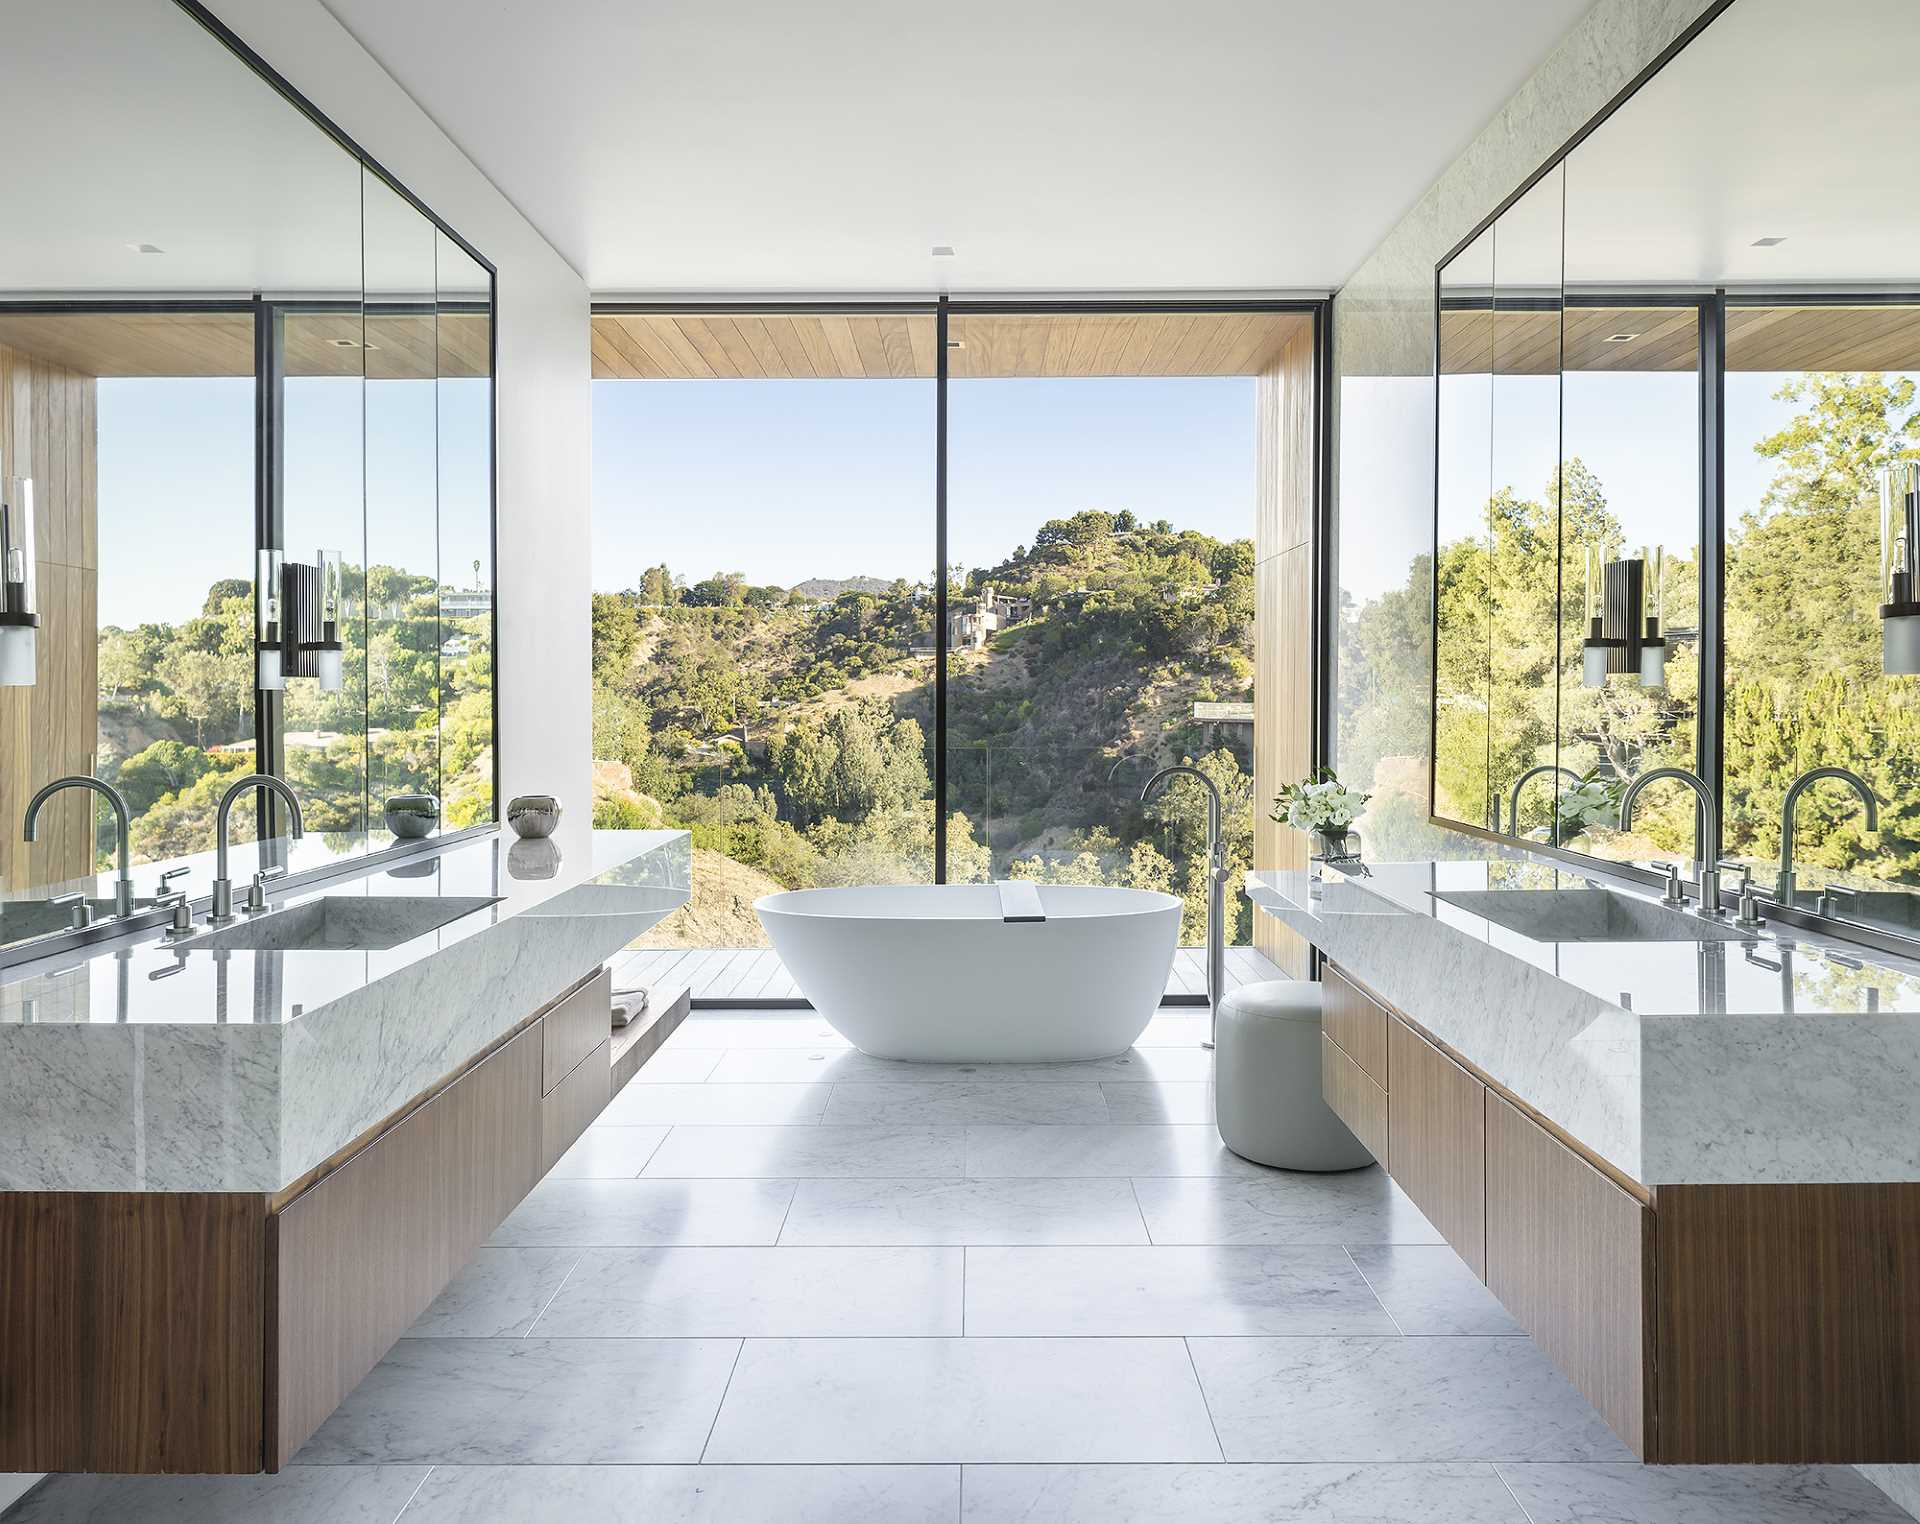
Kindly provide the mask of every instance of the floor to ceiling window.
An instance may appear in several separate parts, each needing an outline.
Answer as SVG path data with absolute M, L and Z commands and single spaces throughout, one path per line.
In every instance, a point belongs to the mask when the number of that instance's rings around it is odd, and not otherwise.
M 1287 340 L 1312 330 L 1304 311 L 992 311 L 949 310 L 942 388 L 936 311 L 603 310 L 595 316 L 595 811 L 599 823 L 688 827 L 696 847 L 694 903 L 652 934 L 656 944 L 718 950 L 765 947 L 751 901 L 781 886 L 1017 876 L 1156 887 L 1186 899 L 1188 943 L 1204 938 L 1205 791 L 1184 783 L 1142 808 L 1140 788 L 1157 766 L 1191 760 L 1221 788 L 1233 882 L 1252 861 L 1254 520 L 1259 376 Z M 945 394 L 945 571 L 939 576 L 941 396 Z M 1235 892 L 1228 941 L 1250 941 L 1251 907 Z M 716 996 L 781 993 L 751 974 Z M 944 747 L 939 697 L 941 651 L 946 651 Z

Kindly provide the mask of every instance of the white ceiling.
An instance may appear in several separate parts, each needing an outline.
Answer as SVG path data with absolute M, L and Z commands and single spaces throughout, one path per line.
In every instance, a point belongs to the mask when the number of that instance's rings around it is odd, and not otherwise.
M 922 0 L 409 0 L 326 0 L 326 4 L 600 292 L 1310 289 L 1340 284 L 1569 28 L 1589 0 L 977 0 L 959 7 Z M 934 244 L 954 246 L 956 258 L 931 258 Z

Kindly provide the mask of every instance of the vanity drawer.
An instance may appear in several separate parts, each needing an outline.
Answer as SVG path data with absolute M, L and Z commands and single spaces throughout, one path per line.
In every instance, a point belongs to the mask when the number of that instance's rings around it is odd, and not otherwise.
M 1381 1089 L 1389 1089 L 1387 1026 L 1388 1016 L 1384 1008 L 1332 963 L 1326 963 L 1322 972 L 1323 1008 L 1323 1029 Z
M 1384 1167 L 1388 1160 L 1388 1096 L 1341 1047 L 1323 1032 L 1321 1057 L 1323 1096 L 1329 1106 Z
M 1486 1274 L 1485 1188 L 1487 1091 L 1482 1083 L 1400 1019 L 1388 1019 L 1388 1065 L 1392 1080 L 1389 1109 L 1389 1147 L 1393 1177 L 1452 1247 L 1484 1281 Z
M 605 1108 L 611 1096 L 610 1038 L 604 1037 L 599 1045 L 541 1101 L 542 1175 L 547 1172 Z
M 611 970 L 604 968 L 546 1012 L 542 1019 L 543 1039 L 543 1060 L 542 1095 L 551 1093 L 594 1049 L 608 1040 L 611 1030 Z

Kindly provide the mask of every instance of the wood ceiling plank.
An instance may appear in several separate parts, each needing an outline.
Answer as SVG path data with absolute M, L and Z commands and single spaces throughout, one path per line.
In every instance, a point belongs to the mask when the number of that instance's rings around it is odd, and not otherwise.
M 905 318 L 890 314 L 880 318 L 880 327 L 887 364 L 886 376 L 893 378 L 909 378 L 915 375 L 913 349 Z
M 763 379 L 793 379 L 779 348 L 768 331 L 764 319 L 758 315 L 742 313 L 732 317 L 734 328 L 753 356 Z
M 741 373 L 716 334 L 704 318 L 693 315 L 680 315 L 675 320 L 678 330 L 701 357 L 717 379 L 740 379 Z
M 938 374 L 936 347 L 939 341 L 936 321 L 931 316 L 909 315 L 905 320 L 912 358 L 914 376 L 933 380 Z M 951 353 L 949 359 L 949 375 L 951 375 Z M 949 341 L 953 337 L 949 325 Z
M 808 365 L 813 375 L 820 378 L 834 378 L 840 375 L 839 365 L 826 334 L 824 318 L 819 315 L 802 315 L 792 318 L 791 325 L 794 335 L 805 353 Z
M 591 326 L 590 339 L 593 378 L 597 380 L 614 379 L 640 379 L 639 372 L 611 342 L 608 327 L 597 323 Z
M 676 379 L 714 379 L 717 373 L 704 355 L 689 339 L 675 315 L 623 314 L 611 319 L 615 330 L 614 341 L 629 353 L 637 351 L 650 357 L 663 373 Z
M 761 326 L 772 342 L 787 375 L 797 379 L 814 379 L 817 375 L 811 357 L 796 331 L 796 322 L 809 323 L 808 318 L 794 319 L 780 315 L 767 315 L 760 319 Z
M 860 375 L 872 378 L 884 378 L 891 373 L 884 339 L 879 319 L 869 314 L 848 315 L 847 321 L 860 359 Z
M 819 320 L 819 327 L 835 362 L 835 374 L 843 378 L 859 378 L 865 374 L 863 359 L 846 314 L 822 314 Z
M 709 313 L 703 316 L 702 321 L 733 367 L 735 374 L 742 379 L 764 379 L 765 375 L 760 358 L 732 314 Z

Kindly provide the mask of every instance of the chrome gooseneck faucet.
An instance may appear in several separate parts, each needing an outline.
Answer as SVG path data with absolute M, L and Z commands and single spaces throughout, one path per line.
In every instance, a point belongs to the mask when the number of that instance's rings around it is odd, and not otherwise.
M 1877 830 L 1877 799 L 1867 782 L 1852 770 L 1836 766 L 1822 766 L 1807 771 L 1794 780 L 1785 796 L 1782 808 L 1780 864 L 1775 899 L 1782 906 L 1792 906 L 1795 900 L 1794 843 L 1795 816 L 1799 799 L 1814 783 L 1829 779 L 1847 784 L 1857 792 L 1863 802 L 1865 823 L 1868 830 Z
M 1508 833 L 1517 837 L 1519 833 L 1518 820 L 1518 810 L 1520 797 L 1523 787 L 1536 776 L 1555 773 L 1562 774 L 1578 785 L 1581 776 L 1570 768 L 1555 764 L 1539 764 L 1522 773 L 1514 784 L 1510 792 L 1509 806 Z
M 255 790 L 268 789 L 285 799 L 291 816 L 290 836 L 297 841 L 305 834 L 300 803 L 292 790 L 282 779 L 266 774 L 254 774 L 240 778 L 226 790 L 219 803 L 216 820 L 216 877 L 213 883 L 210 923 L 220 925 L 233 920 L 232 883 L 229 874 L 229 819 L 232 806 L 241 796 Z
M 1145 804 L 1163 783 L 1178 775 L 1192 776 L 1205 786 L 1208 796 L 1208 861 L 1207 970 L 1210 1022 L 1208 1047 L 1212 1047 L 1219 1006 L 1225 987 L 1224 937 L 1225 917 L 1224 901 L 1227 870 L 1222 832 L 1222 803 L 1218 788 L 1206 774 L 1190 764 L 1165 767 L 1154 774 L 1145 785 L 1140 796 L 1141 803 Z
M 45 785 L 32 797 L 25 812 L 24 839 L 29 843 L 36 841 L 38 816 L 45 802 L 57 792 L 70 788 L 81 788 L 95 791 L 107 799 L 115 814 L 117 835 L 117 877 L 115 887 L 115 915 L 123 918 L 132 914 L 135 902 L 134 890 L 130 870 L 130 822 L 128 806 L 119 791 L 112 786 L 92 776 L 74 775 L 60 778 Z
M 1672 779 L 1686 784 L 1698 795 L 1704 815 L 1704 827 L 1699 844 L 1703 849 L 1698 884 L 1699 914 L 1716 916 L 1721 913 L 1720 882 L 1716 848 L 1719 839 L 1717 803 L 1707 785 L 1693 773 L 1680 768 L 1662 767 L 1636 776 L 1628 785 L 1622 796 L 1619 812 L 1619 824 L 1622 831 L 1630 829 L 1635 801 L 1644 787 L 1657 780 Z

